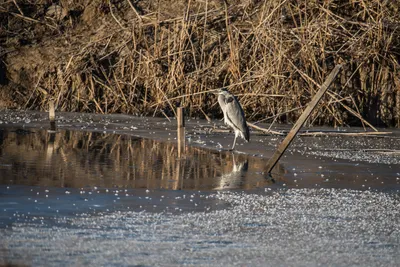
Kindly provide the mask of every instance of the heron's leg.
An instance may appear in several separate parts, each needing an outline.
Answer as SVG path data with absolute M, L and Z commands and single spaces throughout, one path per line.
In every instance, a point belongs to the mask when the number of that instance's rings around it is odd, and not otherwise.
M 236 142 L 237 136 L 235 132 L 235 135 L 233 145 L 231 149 L 231 150 L 235 150 L 234 149 Z

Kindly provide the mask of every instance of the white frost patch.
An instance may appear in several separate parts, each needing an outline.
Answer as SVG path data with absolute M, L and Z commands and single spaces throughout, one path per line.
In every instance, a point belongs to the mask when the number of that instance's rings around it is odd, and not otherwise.
M 21 223 L 13 225 L 12 229 L 0 230 L 0 237 L 2 243 L 1 258 L 6 259 L 10 262 L 22 262 L 36 266 L 84 265 L 121 266 L 127 265 L 166 266 L 194 265 L 199 266 L 333 266 L 398 266 L 400 252 L 400 199 L 398 195 L 392 194 L 332 189 L 292 189 L 284 191 L 268 191 L 265 195 L 244 193 L 224 192 L 215 194 L 210 197 L 227 202 L 231 208 L 209 212 L 174 214 L 139 212 L 116 212 L 107 215 L 95 216 L 86 215 L 72 219 L 60 218 L 55 224 L 47 225 Z

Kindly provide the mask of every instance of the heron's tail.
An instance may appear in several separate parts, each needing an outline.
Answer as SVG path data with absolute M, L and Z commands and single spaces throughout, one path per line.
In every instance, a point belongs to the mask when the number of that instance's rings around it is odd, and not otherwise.
M 249 126 L 248 128 L 247 123 L 245 128 L 246 128 L 244 135 L 244 139 L 248 142 L 250 141 L 250 137 Z

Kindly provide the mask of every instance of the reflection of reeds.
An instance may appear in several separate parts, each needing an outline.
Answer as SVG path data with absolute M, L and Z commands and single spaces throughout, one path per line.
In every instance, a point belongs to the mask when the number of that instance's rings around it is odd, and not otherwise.
M 1 182 L 32 185 L 44 185 L 62 187 L 83 187 L 88 186 L 111 187 L 155 188 L 178 189 L 211 189 L 218 183 L 218 178 L 233 170 L 232 154 L 226 154 L 204 150 L 194 147 L 186 147 L 185 157 L 178 157 L 176 143 L 163 143 L 152 140 L 120 135 L 112 135 L 89 132 L 69 131 L 49 134 L 43 131 L 22 135 L 11 132 L 4 131 L 3 143 L 0 147 L 0 156 L 3 166 L 12 166 L 8 168 L 1 168 Z M 253 168 L 263 169 L 262 160 L 251 159 Z M 246 157 L 242 155 L 238 157 Z M 245 179 L 253 179 L 249 177 Z M 248 185 L 244 182 L 244 186 Z
M 20 101 L 28 107 L 46 109 L 48 100 L 55 98 L 59 110 L 73 111 L 138 113 L 145 114 L 174 114 L 173 107 L 178 102 L 188 107 L 190 115 L 219 112 L 214 98 L 204 92 L 229 84 L 233 92 L 237 94 L 250 120 L 268 117 L 281 113 L 280 120 L 293 120 L 301 114 L 301 108 L 309 101 L 335 64 L 346 63 L 329 99 L 325 98 L 321 108 L 312 114 L 309 122 L 339 124 L 359 121 L 351 110 L 361 114 L 374 123 L 380 122 L 400 126 L 400 82 L 399 77 L 400 1 L 358 1 L 354 0 L 322 1 L 291 0 L 251 1 L 235 1 L 224 6 L 224 1 L 123 1 L 67 1 L 60 1 L 61 8 L 69 19 L 49 21 L 42 9 L 43 1 L 34 0 L 25 2 L 24 16 L 19 16 L 13 0 L 2 6 L 6 11 L 3 25 L 7 25 L 6 35 L 10 51 L 14 50 L 13 36 L 21 45 L 17 54 L 9 53 L 4 55 L 10 81 L 34 91 L 27 93 L 23 90 L 18 95 L 22 97 Z M 35 33 L 44 33 L 45 37 L 37 38 Z M 27 28 L 33 37 L 26 36 Z

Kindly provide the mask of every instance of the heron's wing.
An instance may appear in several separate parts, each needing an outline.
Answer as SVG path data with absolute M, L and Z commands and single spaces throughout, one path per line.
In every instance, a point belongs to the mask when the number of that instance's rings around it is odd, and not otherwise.
M 243 133 L 244 138 L 248 141 L 249 139 L 249 131 L 245 118 L 244 112 L 240 104 L 234 96 L 230 96 L 225 99 L 225 101 L 226 115 L 228 119 L 236 129 Z
M 221 95 L 219 95 L 218 98 L 218 102 L 222 111 L 224 115 L 224 123 L 227 124 L 227 120 L 226 115 L 225 116 L 226 111 L 225 96 Z

